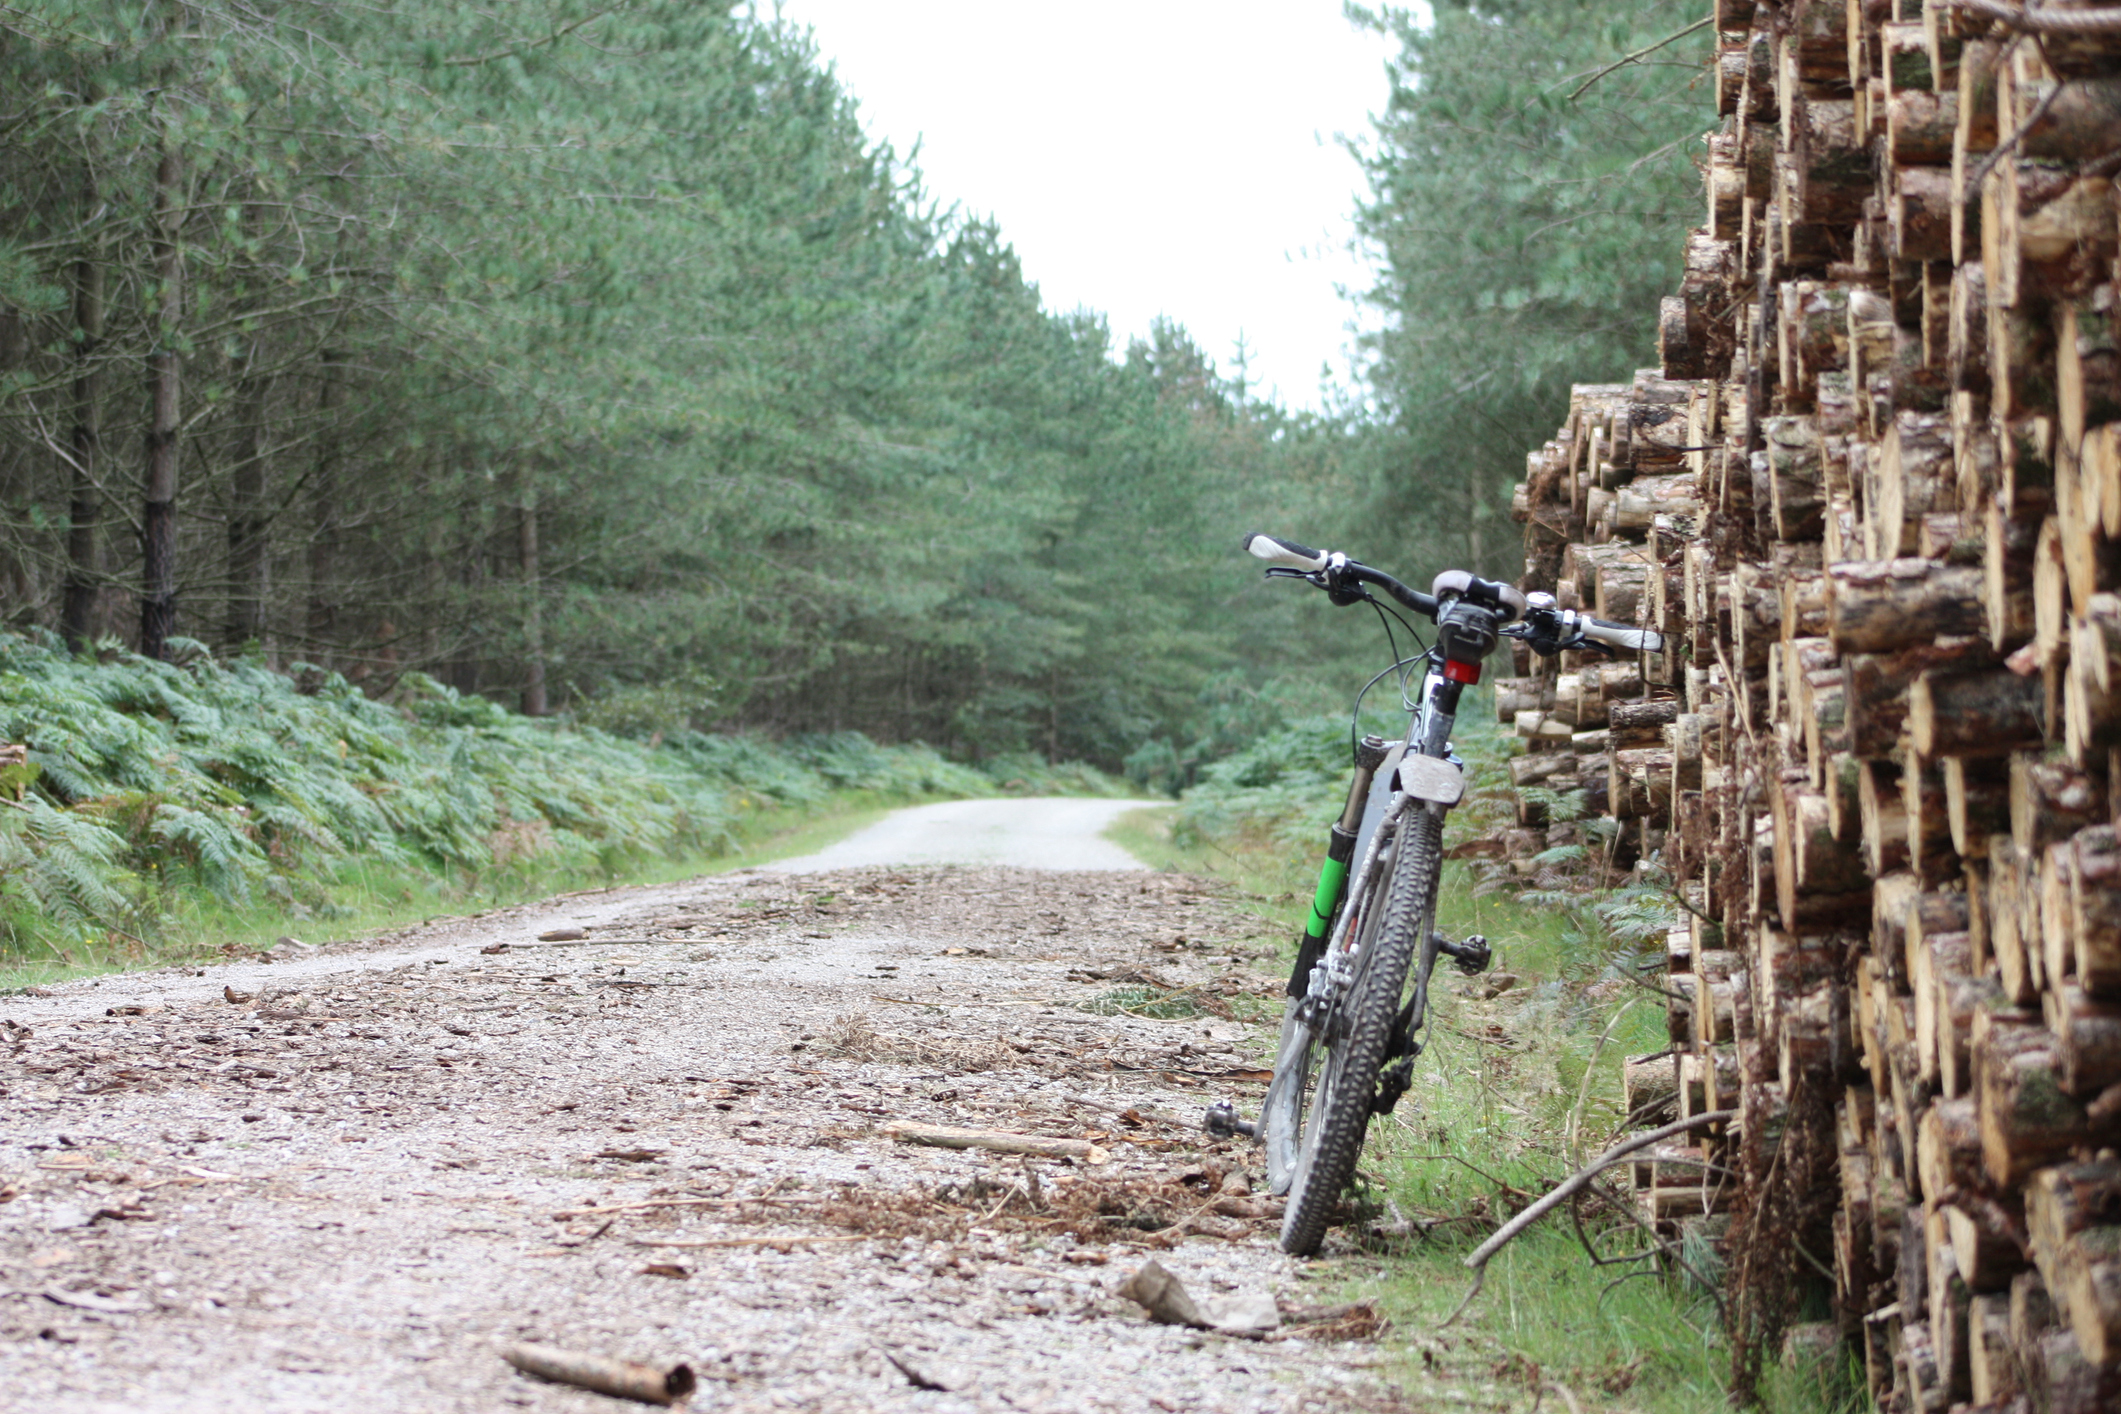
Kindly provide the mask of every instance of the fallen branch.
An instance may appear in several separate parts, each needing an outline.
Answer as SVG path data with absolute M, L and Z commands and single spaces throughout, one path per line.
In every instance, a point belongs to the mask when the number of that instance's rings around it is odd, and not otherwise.
M 1052 1158 L 1076 1158 L 1093 1165 L 1104 1163 L 1108 1157 L 1107 1151 L 1090 1141 L 1025 1135 L 1003 1131 L 966 1129 L 899 1121 L 883 1126 L 881 1132 L 901 1142 L 956 1149 L 980 1149 L 994 1152 Z
M 809 1244 L 855 1242 L 870 1240 L 870 1234 L 846 1235 L 734 1237 L 695 1239 L 635 1239 L 634 1245 L 646 1247 L 669 1248 L 704 1248 L 766 1246 L 784 1248 L 798 1243 Z
M 559 939 L 507 942 L 496 946 L 501 953 L 519 949 L 542 948 L 606 946 L 674 946 L 704 944 L 708 938 L 613 937 L 609 938 Z M 481 949 L 482 953 L 495 949 Z
M 1737 1110 L 1721 1110 L 1696 1115 L 1622 1141 L 1568 1178 L 1509 1221 L 1465 1259 L 1465 1265 L 1477 1274 L 1473 1288 L 1443 1325 L 1451 1325 L 1481 1292 L 1487 1262 L 1503 1247 L 1590 1182 L 1605 1169 L 1638 1151 L 1675 1135 L 1736 1118 Z
M 543 1379 L 650 1404 L 669 1406 L 690 1396 L 696 1389 L 696 1378 L 688 1365 L 680 1363 L 666 1371 L 640 1364 L 569 1351 L 546 1345 L 524 1343 L 511 1346 L 502 1352 L 502 1358 L 516 1369 Z
M 760 1195 L 745 1197 L 706 1197 L 654 1199 L 557 1211 L 550 1216 L 556 1221 L 566 1219 L 649 1209 L 681 1207 L 727 1207 L 753 1203 L 769 1203 L 794 1206 L 800 1203 L 823 1200 L 797 1200 Z

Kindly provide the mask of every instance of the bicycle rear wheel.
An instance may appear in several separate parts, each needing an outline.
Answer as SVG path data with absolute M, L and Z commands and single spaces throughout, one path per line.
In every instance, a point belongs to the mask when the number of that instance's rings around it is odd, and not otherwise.
M 1418 803 L 1401 818 L 1382 912 L 1364 939 L 1356 976 L 1335 1012 L 1311 1040 L 1305 1070 L 1324 1051 L 1288 1190 L 1281 1235 L 1281 1248 L 1293 1255 L 1311 1255 L 1320 1247 L 1333 1209 L 1354 1176 L 1406 980 L 1421 943 L 1432 934 L 1441 863 L 1442 813 Z

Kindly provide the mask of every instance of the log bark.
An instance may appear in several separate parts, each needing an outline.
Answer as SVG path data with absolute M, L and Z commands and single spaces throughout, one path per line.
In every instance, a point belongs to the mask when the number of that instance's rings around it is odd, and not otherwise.
M 2012 838 L 2021 854 L 2031 860 L 2047 845 L 2063 841 L 2097 820 L 2106 802 L 2089 775 L 2063 763 L 2020 753 L 2010 758 L 2010 813 Z
M 2037 1002 L 2045 975 L 2041 959 L 2041 932 L 2037 917 L 2037 888 L 2026 860 L 2009 835 L 1992 837 L 1989 854 L 1990 947 L 2005 994 L 2017 1006 L 2029 1005 Z
M 1794 933 L 1809 925 L 1868 915 L 1870 908 L 1870 874 L 1861 855 L 1837 841 L 1830 826 L 1826 797 L 1798 782 L 1778 782 L 1771 792 L 1771 812 L 1774 822 L 1773 865 L 1777 910 L 1784 928 Z
M 1912 862 L 1907 815 L 1899 787 L 1900 766 L 1888 760 L 1863 761 L 1859 776 L 1859 807 L 1864 864 L 1873 879 L 1909 868 Z
M 2052 1330 L 2038 1337 L 2029 1347 L 2020 1347 L 2020 1358 L 2026 1369 L 2026 1383 L 2032 1406 L 2040 1414 L 2110 1414 L 2121 1402 L 2121 1365 L 2102 1366 L 2086 1360 L 2072 1331 Z
M 1910 696 L 1908 721 L 1915 750 L 1922 758 L 1997 756 L 2043 740 L 2045 697 L 2041 683 L 2001 669 L 1973 672 L 1927 672 L 1915 682 Z
M 2055 1291 L 2062 1254 L 2070 1237 L 2093 1226 L 2121 1223 L 2121 1162 L 2109 1157 L 2088 1162 L 2067 1163 L 2035 1173 L 2026 1187 L 2026 1221 L 2031 1253 L 2039 1268 L 2041 1282 L 2050 1298 Z
M 1765 418 L 1762 429 L 1766 444 L 1763 454 L 1769 478 L 1773 524 L 1777 538 L 1787 541 L 1803 541 L 1817 538 L 1822 528 L 1826 498 L 1825 475 L 1815 420 L 1806 416 Z
M 2121 1082 L 2121 1002 L 2093 997 L 2072 982 L 2052 986 L 2042 998 L 2043 1016 L 2055 1039 L 2062 1085 L 2072 1094 L 2089 1102 L 2110 1085 Z
M 2089 997 L 2121 1003 L 2121 838 L 2112 824 L 2085 828 L 2074 837 L 2069 900 L 2071 935 L 2077 983 Z
M 2045 99 L 2047 104 L 2021 138 L 2018 150 L 2029 157 L 2081 162 L 2108 156 L 2114 151 L 2116 134 L 2121 132 L 2121 77 L 2109 75 L 2062 82 L 2050 99 L 2043 90 L 2034 101 Z
M 1867 457 L 1864 493 L 1866 509 L 1864 553 L 1873 559 L 1926 555 L 1921 544 L 1922 524 L 1929 515 L 1954 509 L 1957 499 L 1948 419 L 1931 413 L 1901 412 L 1872 456 Z
M 2121 1226 L 2101 1226 L 2080 1231 L 2068 1240 L 2058 1264 L 2059 1283 L 2055 1286 L 2081 1353 L 2087 1361 L 2102 1367 L 2121 1364 Z
M 2102 753 L 2121 745 L 2121 596 L 2103 592 L 2090 595 L 2070 627 L 2066 725 L 2067 744 L 2072 763 L 2084 769 Z
M 2031 638 L 2034 630 L 2033 568 L 2042 521 L 2030 517 L 2013 518 L 2006 515 L 2001 505 L 1992 498 L 1986 510 L 1983 549 L 1984 600 L 1990 645 L 1999 654 L 2008 654 Z
M 1985 858 L 1992 836 L 2009 828 L 2008 764 L 1990 757 L 1948 757 L 1942 765 L 1952 849 L 1964 859 Z
M 2089 1128 L 2084 1108 L 2061 1086 L 2053 1038 L 2033 1019 L 1986 1013 L 1976 1018 L 1973 1045 L 1977 1108 L 1985 1168 L 1992 1183 L 2006 1189 L 2023 1184 L 2033 1172 L 2063 1157 L 2088 1136 Z
M 1616 702 L 1610 706 L 1608 716 L 1611 745 L 1615 747 L 1636 748 L 1661 744 L 1665 739 L 1664 732 L 1681 714 L 1682 704 L 1675 699 L 1658 699 Z
M 1944 261 L 1950 259 L 1953 203 L 1952 173 L 1948 165 L 1930 166 L 1896 166 L 1889 169 L 1888 206 L 1888 247 L 1893 259 L 1908 261 Z
M 1958 115 L 1957 92 L 1940 94 L 1927 91 L 1926 78 L 1927 60 L 1923 56 L 1924 84 L 1896 87 L 1886 105 L 1887 159 L 1896 166 L 1942 166 L 1948 179 Z M 1947 226 L 1945 254 L 1941 258 L 1949 258 L 1949 231 Z
M 1986 632 L 1986 615 L 1982 603 L 1981 571 L 1917 559 L 1840 563 L 1829 568 L 1829 632 L 1838 650 L 1847 653 L 1883 653 L 1933 643 L 1938 637 Z
M 1972 1291 L 2006 1293 L 2012 1280 L 2028 1266 L 2022 1247 L 2021 1220 L 1999 1204 L 1977 1193 L 1969 1197 L 1965 1206 L 1951 1205 L 1943 1209 L 1945 1224 L 1961 1277 Z M 1998 1300 L 2007 1310 L 2007 1296 Z
M 1969 1317 L 1970 1391 L 1977 1405 L 2000 1406 L 2023 1393 L 2023 1382 L 2009 1338 L 2009 1301 L 2007 1295 L 1976 1295 L 1970 1304 Z

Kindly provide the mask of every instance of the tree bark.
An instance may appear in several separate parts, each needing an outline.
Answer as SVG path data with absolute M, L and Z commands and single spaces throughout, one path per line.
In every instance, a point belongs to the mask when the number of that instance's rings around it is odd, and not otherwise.
M 521 709 L 525 715 L 535 717 L 547 716 L 548 706 L 543 634 L 537 501 L 535 488 L 526 486 L 521 497 L 518 518 L 519 565 L 523 595 L 523 616 L 527 671 L 521 698 Z
M 312 473 L 313 526 L 308 552 L 309 596 L 306 619 L 307 653 L 316 663 L 328 665 L 338 625 L 337 544 L 344 517 L 340 499 L 339 474 L 342 461 L 343 432 L 338 419 L 347 397 L 343 353 L 329 347 L 320 353 L 318 403 L 319 433 Z
M 238 395 L 239 430 L 232 469 L 230 512 L 227 527 L 229 606 L 226 636 L 230 650 L 265 642 L 270 569 L 267 539 L 270 518 L 267 510 L 266 415 L 271 379 L 256 370 L 260 352 L 254 345 L 248 357 L 251 367 L 242 380 Z
M 2078 984 L 2093 997 L 2121 1001 L 2121 842 L 2113 825 L 2098 825 L 2080 831 L 2074 838 L 2074 866 L 2071 871 L 2070 926 Z
M 183 272 L 178 230 L 182 220 L 182 156 L 166 139 L 156 172 L 155 246 L 159 292 L 150 328 L 151 419 L 148 432 L 143 517 L 143 585 L 140 600 L 140 653 L 148 658 L 163 659 L 176 626 L 176 499 L 178 494 L 181 360 L 175 341 L 182 308 Z
M 1846 562 L 1829 567 L 1829 633 L 1843 653 L 1883 653 L 1927 643 L 1945 635 L 1987 634 L 1987 619 L 1982 595 L 1983 577 L 1978 569 L 1953 567 L 1917 558 L 1864 562 Z
M 2001 1188 L 2019 1187 L 2037 1170 L 2065 1156 L 2088 1135 L 2086 1111 L 2061 1088 L 2054 1040 L 2035 1019 L 2020 1019 L 2006 1014 L 1984 1013 L 1977 1017 L 1974 1038 L 1977 1112 L 1985 1166 L 1991 1182 Z
M 1907 719 L 1916 752 L 1927 759 L 1949 756 L 1994 756 L 2042 741 L 2044 693 L 2040 682 L 1997 669 L 1967 673 L 1928 672 L 1916 681 L 1911 692 Z
M 101 447 L 100 400 L 102 379 L 100 361 L 104 322 L 104 267 L 93 250 L 76 261 L 74 310 L 77 338 L 72 398 L 74 417 L 69 437 L 72 458 L 69 501 L 68 564 L 62 595 L 61 634 L 70 650 L 80 652 L 88 645 L 93 629 L 103 567 L 98 523 L 103 508 L 99 483 Z M 97 206 L 97 187 L 92 177 L 86 187 L 84 211 L 92 216 Z
M 1948 822 L 1954 851 L 1966 859 L 1986 857 L 1991 836 L 2008 829 L 2009 822 L 2007 766 L 1993 759 L 1949 757 L 1943 762 L 1943 777 L 1946 791 Z

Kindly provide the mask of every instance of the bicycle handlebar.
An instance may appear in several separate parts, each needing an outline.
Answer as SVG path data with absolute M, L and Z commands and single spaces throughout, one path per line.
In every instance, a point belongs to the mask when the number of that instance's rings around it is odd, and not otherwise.
M 1654 653 L 1663 652 L 1663 636 L 1652 630 L 1582 616 L 1579 620 L 1579 630 L 1584 637 L 1624 651 L 1645 651 Z
M 1447 571 L 1437 576 L 1433 595 L 1417 592 L 1390 575 L 1354 561 L 1337 552 L 1325 552 L 1256 531 L 1243 537 L 1242 548 L 1273 567 L 1269 572 L 1301 577 L 1327 590 L 1337 604 L 1357 603 L 1364 597 L 1357 584 L 1377 585 L 1406 607 L 1434 621 L 1444 602 L 1467 597 L 1486 605 L 1503 619 L 1520 621 L 1499 630 L 1508 636 L 1525 638 L 1535 650 L 1546 655 L 1589 644 L 1624 652 L 1664 652 L 1664 636 L 1654 630 L 1603 620 L 1576 611 L 1559 609 L 1548 594 L 1527 596 L 1513 586 L 1481 580 L 1463 571 Z
M 1550 655 L 1588 642 L 1618 651 L 1661 653 L 1666 649 L 1663 635 L 1653 630 L 1599 619 L 1577 611 L 1558 608 L 1547 594 L 1535 595 L 1520 634 L 1541 655 Z
M 1329 558 L 1326 554 L 1292 542 L 1255 532 L 1244 537 L 1243 549 L 1274 566 L 1306 572 L 1320 572 L 1328 568 Z

